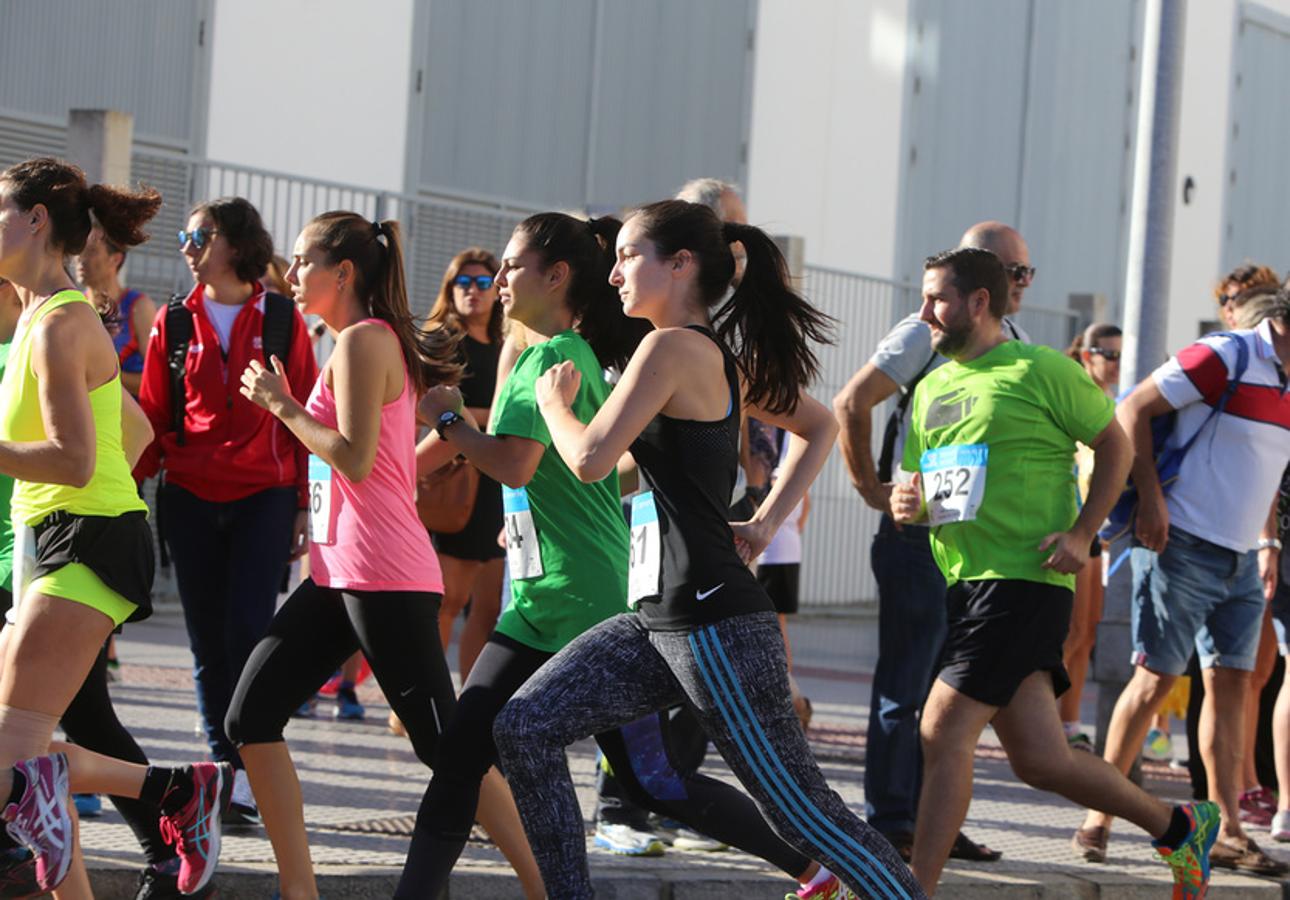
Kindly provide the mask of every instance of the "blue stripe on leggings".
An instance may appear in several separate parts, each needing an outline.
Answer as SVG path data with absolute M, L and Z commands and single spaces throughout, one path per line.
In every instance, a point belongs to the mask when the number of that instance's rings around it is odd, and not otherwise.
M 907 896 L 898 884 L 899 893 L 893 896 L 878 873 L 890 875 L 879 861 L 877 872 L 852 852 L 821 833 L 820 826 L 810 819 L 810 812 L 785 793 L 784 787 L 774 776 L 759 750 L 749 746 L 741 735 L 743 729 L 740 722 L 744 717 L 740 715 L 728 686 L 716 683 L 723 680 L 718 666 L 706 658 L 713 655 L 708 642 L 716 643 L 715 633 L 704 635 L 691 635 L 689 639 L 701 674 L 736 744 L 761 785 L 790 822 L 804 836 L 832 854 L 843 864 L 850 864 L 851 870 L 848 874 L 852 882 L 874 886 L 889 898 Z M 784 779 L 800 797 L 801 791 L 785 772 Z M 875 862 L 871 854 L 859 847 L 864 856 Z
M 841 840 L 844 846 L 849 845 L 877 867 L 879 871 L 893 886 L 900 897 L 908 897 L 904 887 L 890 870 L 881 861 L 823 814 L 805 794 L 797 783 L 788 773 L 762 729 L 759 721 L 745 695 L 733 668 L 715 632 L 715 628 L 710 627 L 711 639 L 715 647 L 717 656 L 726 669 L 727 676 L 737 695 L 737 703 L 741 703 L 751 730 L 760 741 L 765 753 L 772 761 L 780 776 L 803 805 L 819 816 L 829 830 Z

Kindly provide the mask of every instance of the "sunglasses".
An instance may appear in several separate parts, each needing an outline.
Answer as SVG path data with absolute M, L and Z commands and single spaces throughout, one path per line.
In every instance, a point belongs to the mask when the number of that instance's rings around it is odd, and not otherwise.
M 467 291 L 473 282 L 479 291 L 486 291 L 492 288 L 494 281 L 494 277 L 489 275 L 472 276 L 464 275 L 458 275 L 453 280 L 453 284 L 457 287 Z
M 213 236 L 219 233 L 217 229 L 209 229 L 200 227 L 191 231 L 181 230 L 177 232 L 178 245 L 181 250 L 186 247 L 190 241 L 196 249 L 200 250 L 204 248 Z
M 1099 347 L 1093 347 L 1088 349 L 1090 354 L 1097 355 L 1102 357 L 1109 362 L 1119 361 L 1121 357 L 1121 350 L 1108 349 Z
M 1021 285 L 1029 285 L 1033 280 L 1037 270 L 1033 267 L 1027 266 L 1020 263 L 1015 263 L 1010 265 L 1005 265 L 1005 271 L 1014 282 Z

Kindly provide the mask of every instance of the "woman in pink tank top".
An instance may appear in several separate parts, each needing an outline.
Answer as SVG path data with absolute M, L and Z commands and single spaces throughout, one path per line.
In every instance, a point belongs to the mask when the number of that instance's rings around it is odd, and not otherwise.
M 415 325 L 408 306 L 397 222 L 371 222 L 352 212 L 329 212 L 312 219 L 297 238 L 287 279 L 302 312 L 320 315 L 335 338 L 335 349 L 304 406 L 292 397 L 277 358 L 269 369 L 253 361 L 242 376 L 242 394 L 280 419 L 309 450 L 311 578 L 305 580 L 280 609 L 240 675 L 226 723 L 227 734 L 239 747 L 276 856 L 283 898 L 317 898 L 298 782 L 282 732 L 290 716 L 354 651 L 363 651 L 385 696 L 406 727 L 417 756 L 430 766 L 443 728 L 455 709 L 455 692 L 437 633 L 443 584 L 439 564 L 415 508 L 415 405 L 420 394 L 432 384 L 453 383 L 460 377 L 452 342 L 441 332 L 424 332 Z M 493 771 L 481 803 L 479 820 L 515 867 L 530 897 L 542 896 L 542 883 L 503 779 Z

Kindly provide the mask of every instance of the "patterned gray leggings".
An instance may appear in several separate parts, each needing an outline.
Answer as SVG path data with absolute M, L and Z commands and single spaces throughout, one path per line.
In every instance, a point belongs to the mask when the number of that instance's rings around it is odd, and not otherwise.
M 497 718 L 493 730 L 502 763 L 551 900 L 581 900 L 594 896 L 586 859 L 584 826 L 563 749 L 586 736 L 607 731 L 681 701 L 691 705 L 719 751 L 776 832 L 797 851 L 824 864 L 860 896 L 896 900 L 926 897 L 896 852 L 880 834 L 860 820 L 825 783 L 791 706 L 784 647 L 776 616 L 756 612 L 687 631 L 649 632 L 634 614 L 618 615 L 578 637 L 538 670 L 511 699 Z

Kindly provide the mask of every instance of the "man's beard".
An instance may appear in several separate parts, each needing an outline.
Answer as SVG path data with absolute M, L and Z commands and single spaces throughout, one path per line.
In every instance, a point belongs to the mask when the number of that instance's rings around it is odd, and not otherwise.
M 933 349 L 942 355 L 948 357 L 953 357 L 964 349 L 970 341 L 973 330 L 970 324 L 957 327 L 945 324 L 940 329 L 940 338 L 938 342 L 934 331 L 933 336 Z

